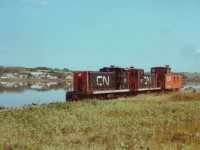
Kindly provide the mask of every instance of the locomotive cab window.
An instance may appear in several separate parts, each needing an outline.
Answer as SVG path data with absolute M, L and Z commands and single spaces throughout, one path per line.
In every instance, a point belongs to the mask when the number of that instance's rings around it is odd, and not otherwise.
M 155 73 L 155 69 L 153 67 L 151 70 L 151 73 Z
M 134 72 L 131 72 L 131 76 L 134 77 Z
M 168 69 L 167 73 L 171 73 L 171 68 L 168 68 Z
M 166 74 L 167 73 L 167 69 L 163 68 L 162 71 L 163 74 Z
M 138 77 L 138 73 L 136 71 L 134 75 L 137 79 Z

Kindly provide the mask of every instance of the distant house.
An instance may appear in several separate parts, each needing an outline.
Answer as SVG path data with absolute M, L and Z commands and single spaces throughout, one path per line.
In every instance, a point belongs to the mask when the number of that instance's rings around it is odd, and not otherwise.
M 32 78 L 40 78 L 40 75 L 44 74 L 41 72 L 31 72 L 30 74 Z
M 29 73 L 20 73 L 19 76 L 19 78 L 22 78 L 27 79 L 32 75 Z
M 14 75 L 11 73 L 5 73 L 6 77 L 9 78 L 14 78 Z
M 48 79 L 58 79 L 58 76 L 55 74 L 49 74 L 45 77 Z
M 40 79 L 46 79 L 47 78 L 47 74 L 43 74 L 39 75 Z
M 3 73 L 1 73 L 0 76 L 0 78 L 6 78 L 6 75 Z
M 66 77 L 67 80 L 73 80 L 73 78 L 71 74 L 68 74 Z
M 0 76 L 0 78 L 15 78 L 13 74 L 11 73 L 1 73 Z

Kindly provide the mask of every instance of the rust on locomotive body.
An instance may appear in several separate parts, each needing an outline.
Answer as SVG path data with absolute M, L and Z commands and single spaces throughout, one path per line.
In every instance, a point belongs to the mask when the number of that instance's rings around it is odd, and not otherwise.
M 166 89 L 179 89 L 180 87 L 183 88 L 183 84 L 181 83 L 183 83 L 182 79 L 183 79 L 182 75 L 178 74 L 166 74 L 164 77 L 165 82 L 163 83 L 165 83 L 163 88 Z
M 74 91 L 78 92 L 76 91 L 82 91 L 87 92 L 89 87 L 88 82 L 88 72 L 87 71 L 83 71 L 81 72 L 74 72 L 74 84 L 73 88 L 74 86 Z

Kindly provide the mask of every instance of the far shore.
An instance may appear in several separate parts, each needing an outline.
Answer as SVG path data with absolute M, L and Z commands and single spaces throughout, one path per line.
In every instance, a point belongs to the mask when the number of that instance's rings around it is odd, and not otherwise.
M 0 82 L 70 82 L 73 80 L 59 79 L 41 79 L 31 78 L 27 79 L 19 78 L 0 78 Z

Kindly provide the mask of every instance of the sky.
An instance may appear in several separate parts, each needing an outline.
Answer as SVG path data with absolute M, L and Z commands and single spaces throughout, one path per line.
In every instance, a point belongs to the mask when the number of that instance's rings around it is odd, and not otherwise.
M 151 67 L 170 65 L 173 72 L 200 72 L 200 0 L 106 0 L 0 0 L 0 66 L 46 67 L 75 70 L 97 70 L 103 67 L 113 65 L 121 67 L 128 67 L 133 66 L 137 68 L 142 68 L 146 71 L 149 71 Z

